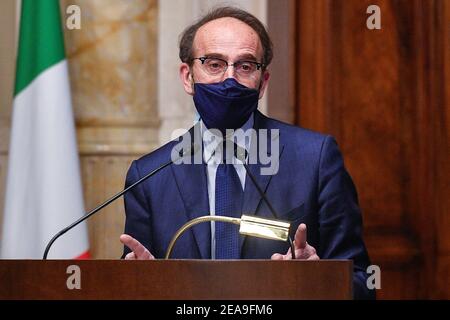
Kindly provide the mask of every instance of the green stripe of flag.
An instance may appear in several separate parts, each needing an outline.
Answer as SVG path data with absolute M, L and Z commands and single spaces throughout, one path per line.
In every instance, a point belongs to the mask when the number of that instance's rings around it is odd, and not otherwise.
M 18 54 L 16 74 L 16 79 L 14 95 L 16 95 L 20 92 L 44 70 L 64 59 L 65 55 L 64 52 L 63 35 L 61 23 L 59 4 L 59 0 L 22 0 Z

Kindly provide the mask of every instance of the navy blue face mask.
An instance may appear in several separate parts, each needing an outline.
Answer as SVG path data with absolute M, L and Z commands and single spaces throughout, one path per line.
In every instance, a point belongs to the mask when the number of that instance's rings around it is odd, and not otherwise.
M 195 93 L 193 97 L 196 108 L 201 118 L 208 129 L 217 129 L 224 133 L 226 129 L 237 129 L 243 126 L 258 106 L 259 94 L 259 90 L 249 88 L 239 83 L 233 78 L 228 78 L 222 82 L 210 84 L 194 83 Z

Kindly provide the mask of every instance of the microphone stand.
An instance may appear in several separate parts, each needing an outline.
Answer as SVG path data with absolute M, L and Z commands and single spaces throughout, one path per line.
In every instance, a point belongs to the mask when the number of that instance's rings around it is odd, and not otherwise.
M 43 257 L 43 260 L 46 260 L 50 249 L 54 242 L 61 236 L 79 224 L 111 203 L 136 186 L 155 174 L 166 167 L 185 156 L 186 154 L 190 153 L 192 154 L 196 152 L 196 148 L 195 145 L 191 145 L 186 151 L 180 150 L 179 158 L 175 160 L 171 160 L 157 168 L 140 179 L 122 191 L 113 196 L 109 199 L 80 218 L 74 222 L 70 225 L 60 231 L 50 240 L 45 249 Z

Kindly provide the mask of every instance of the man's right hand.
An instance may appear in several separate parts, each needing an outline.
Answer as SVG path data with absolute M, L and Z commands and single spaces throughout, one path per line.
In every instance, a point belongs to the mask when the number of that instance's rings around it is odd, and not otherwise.
M 146 260 L 155 259 L 153 255 L 138 241 L 132 237 L 126 234 L 122 234 L 120 237 L 120 241 L 132 251 L 126 255 L 125 258 L 127 260 Z

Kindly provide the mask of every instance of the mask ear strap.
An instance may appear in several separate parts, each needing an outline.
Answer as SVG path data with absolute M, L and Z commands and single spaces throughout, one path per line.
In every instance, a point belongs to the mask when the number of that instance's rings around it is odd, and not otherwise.
M 262 79 L 259 84 L 258 91 L 259 93 L 260 91 L 263 83 Z
M 190 76 L 191 85 L 194 95 L 195 93 L 195 82 L 194 77 L 192 72 L 191 71 Z

